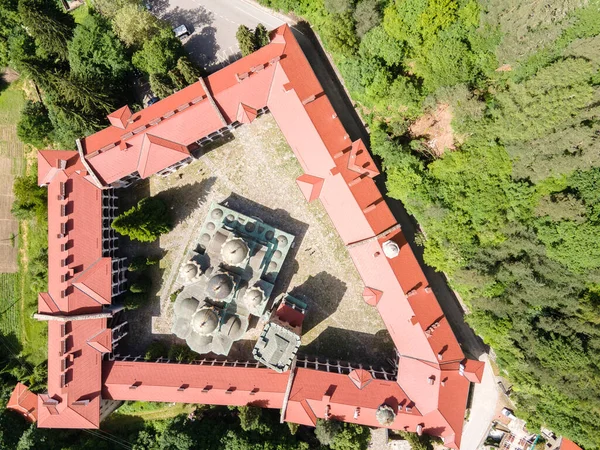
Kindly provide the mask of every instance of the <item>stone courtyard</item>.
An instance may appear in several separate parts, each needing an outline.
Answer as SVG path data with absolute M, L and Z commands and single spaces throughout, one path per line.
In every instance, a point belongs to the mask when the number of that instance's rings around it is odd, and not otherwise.
M 286 291 L 309 305 L 303 327 L 301 354 L 361 363 L 381 365 L 394 356 L 393 344 L 377 311 L 365 304 L 362 298 L 363 285 L 345 248 L 319 200 L 308 204 L 294 181 L 303 172 L 272 116 L 267 114 L 235 130 L 234 139 L 210 151 L 188 166 L 167 177 L 154 176 L 148 181 L 136 184 L 125 193 L 122 203 L 124 208 L 146 195 L 158 195 L 171 207 L 174 229 L 154 244 L 132 243 L 121 237 L 124 253 L 130 255 L 142 254 L 163 256 L 158 267 L 152 269 L 154 292 L 145 306 L 128 314 L 130 329 L 129 351 L 132 355 L 141 353 L 152 340 L 158 339 L 173 343 L 185 343 L 171 334 L 173 319 L 173 303 L 170 297 L 180 286 L 178 279 L 179 270 L 191 248 L 198 240 L 199 232 L 212 202 L 225 202 L 231 208 L 248 216 L 257 217 L 266 223 L 295 236 L 295 246 L 289 253 L 281 269 L 271 299 Z M 247 359 L 262 328 L 252 324 L 242 340 L 235 343 L 229 357 Z

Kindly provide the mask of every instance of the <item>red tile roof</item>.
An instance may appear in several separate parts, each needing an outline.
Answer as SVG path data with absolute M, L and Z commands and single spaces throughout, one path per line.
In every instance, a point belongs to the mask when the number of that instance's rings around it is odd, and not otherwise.
M 6 405 L 6 408 L 14 411 L 24 416 L 29 421 L 34 423 L 37 419 L 37 395 L 31 392 L 27 386 L 19 382 L 18 382 L 13 391 Z
M 583 450 L 579 446 L 572 441 L 562 436 L 561 441 L 560 450 Z
M 365 284 L 364 301 L 377 308 L 399 352 L 398 381 L 373 379 L 371 374 L 359 368 L 347 375 L 297 367 L 285 413 L 287 421 L 315 425 L 317 418 L 330 417 L 371 426 L 381 426 L 375 418 L 376 409 L 384 403 L 393 408 L 397 416 L 390 428 L 424 432 L 444 437 L 446 446 L 459 448 L 469 383 L 481 381 L 483 363 L 466 360 L 419 264 L 372 178 L 379 173 L 363 142 L 350 139 L 288 26 L 282 26 L 271 33 L 271 44 L 163 100 L 133 115 L 126 106 L 109 115 L 112 126 L 81 140 L 81 151 L 100 182 L 107 185 L 137 171 L 144 178 L 188 157 L 188 145 L 234 121 L 251 122 L 261 109 L 268 106 L 305 173 L 296 180 L 308 201 L 319 198 L 335 226 Z M 68 321 L 65 329 L 59 322 L 49 322 L 49 393 L 39 399 L 39 425 L 50 427 L 98 427 L 101 386 L 103 398 L 240 405 L 250 404 L 278 408 L 283 405 L 290 374 L 280 374 L 268 369 L 136 362 L 105 362 L 101 381 L 101 355 L 111 350 L 111 331 L 106 328 L 106 318 Z M 41 152 L 39 156 L 39 182 L 49 187 L 49 290 L 39 295 L 39 312 L 67 315 L 99 312 L 111 302 L 110 258 L 102 258 L 102 195 L 75 152 Z M 399 255 L 389 259 L 382 248 L 389 239 L 399 246 Z M 302 323 L 290 307 L 277 311 L 283 320 Z
M 281 408 L 290 373 L 279 373 L 267 368 L 226 367 L 220 366 L 153 363 L 147 362 L 105 362 L 102 397 L 117 400 L 133 400 L 196 403 L 228 405 L 254 405 L 272 408 Z

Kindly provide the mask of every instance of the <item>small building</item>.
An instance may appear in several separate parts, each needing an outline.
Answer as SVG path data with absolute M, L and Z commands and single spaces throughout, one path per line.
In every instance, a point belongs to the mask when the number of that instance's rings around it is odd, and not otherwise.
M 14 411 L 26 418 L 29 422 L 37 422 L 37 408 L 38 398 L 37 394 L 32 393 L 27 386 L 19 382 L 13 391 L 7 403 L 6 408 Z
M 301 342 L 301 328 L 306 308 L 306 304 L 293 297 L 288 294 L 284 294 L 279 299 L 279 305 L 274 317 L 271 321 L 266 324 L 253 350 L 253 355 L 256 360 L 268 367 L 280 373 L 289 370 L 295 358 Z

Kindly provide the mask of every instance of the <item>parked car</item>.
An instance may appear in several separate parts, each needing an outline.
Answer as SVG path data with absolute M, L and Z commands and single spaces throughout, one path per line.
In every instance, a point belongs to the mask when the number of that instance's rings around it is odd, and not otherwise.
M 186 25 L 180 25 L 176 27 L 173 30 L 177 38 L 182 39 L 186 38 L 186 37 L 190 36 L 190 33 Z

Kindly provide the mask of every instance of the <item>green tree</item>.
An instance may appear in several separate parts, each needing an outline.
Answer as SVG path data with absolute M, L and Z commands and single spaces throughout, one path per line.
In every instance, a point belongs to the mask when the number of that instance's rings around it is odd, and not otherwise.
M 20 140 L 37 148 L 42 148 L 46 146 L 50 140 L 51 133 L 53 132 L 53 127 L 48 116 L 48 112 L 44 105 L 40 102 L 27 101 L 26 105 L 21 112 L 21 116 L 17 126 L 17 134 Z
M 195 66 L 186 56 L 183 56 L 178 59 L 177 64 L 177 68 L 185 80 L 188 85 L 190 85 L 197 82 L 202 75 L 202 71 Z
M 379 0 L 362 0 L 357 5 L 353 15 L 356 23 L 356 32 L 361 38 L 370 30 L 378 25 L 381 21 L 381 13 L 379 7 Z
M 349 423 L 344 423 L 340 431 L 336 434 L 334 439 L 330 446 L 331 450 L 366 450 L 368 447 L 371 440 L 371 434 L 369 428 L 360 425 Z
M 73 17 L 59 9 L 58 3 L 52 0 L 19 0 L 18 6 L 18 10 L 21 22 L 28 31 L 34 38 L 39 49 L 45 54 L 51 56 L 55 56 L 62 60 L 66 61 L 68 57 L 68 50 L 67 45 L 73 35 L 74 23 Z
M 176 89 L 177 90 L 179 90 L 187 86 L 185 79 L 176 66 L 175 68 L 169 71 L 168 75 Z
M 18 7 L 18 0 L 0 0 L 0 67 L 6 67 L 9 63 L 9 50 L 8 41 L 14 30 L 19 24 L 19 19 L 17 7 Z
M 126 310 L 135 310 L 139 308 L 144 305 L 147 301 L 146 295 L 132 292 L 129 292 L 124 295 L 123 305 Z
M 164 28 L 159 31 L 159 33 L 144 43 L 143 48 L 134 54 L 132 60 L 133 64 L 141 70 L 149 74 L 167 74 L 170 70 L 176 66 L 178 60 L 183 54 L 183 48 L 180 40 L 176 38 L 174 32 L 169 28 Z
M 151 361 L 156 360 L 161 357 L 166 357 L 168 354 L 168 348 L 166 344 L 160 341 L 154 341 L 147 347 L 144 359 L 147 361 Z
M 144 274 L 140 274 L 137 278 L 129 287 L 129 291 L 134 294 L 147 294 L 150 290 L 152 286 L 152 282 L 150 278 Z
M 240 422 L 241 427 L 244 431 L 259 430 L 263 424 L 262 417 L 262 409 L 258 407 L 246 406 L 238 407 L 238 415 Z
M 324 2 L 325 8 L 329 13 L 334 14 L 343 14 L 353 9 L 354 5 L 354 0 L 325 0 Z
M 269 38 L 269 34 L 265 26 L 260 22 L 256 27 L 254 31 L 254 40 L 255 50 L 256 50 L 269 44 L 270 40 Z
M 350 14 L 342 14 L 338 15 L 330 15 L 326 17 L 320 27 L 321 36 L 326 44 L 332 52 L 337 53 L 346 57 L 353 55 L 356 51 L 358 47 L 358 39 L 354 27 L 354 20 Z
M 320 443 L 325 446 L 328 446 L 335 442 L 336 437 L 341 431 L 343 427 L 343 423 L 335 420 L 326 420 L 318 419 L 315 430 L 315 434 Z
M 249 28 L 244 25 L 240 25 L 236 33 L 236 37 L 242 56 L 247 56 L 255 51 L 255 36 Z
M 90 14 L 76 27 L 72 41 L 68 44 L 69 60 L 72 75 L 88 82 L 100 83 L 106 87 L 119 86 L 125 83 L 125 77 L 132 67 L 126 54 L 123 46 L 113 33 L 109 22 L 100 15 Z
M 15 197 L 11 211 L 14 216 L 21 219 L 29 219 L 36 218 L 40 221 L 45 221 L 47 216 L 47 190 L 38 186 L 36 175 L 29 175 L 15 178 L 13 185 L 13 193 Z
M 161 29 L 167 27 L 162 25 L 155 15 L 150 12 L 143 6 L 137 2 L 126 2 L 122 7 L 117 10 L 114 16 L 113 23 L 114 30 L 119 39 L 129 47 L 140 48 L 148 41 L 158 34 Z
M 131 5 L 135 5 L 137 6 L 141 4 L 141 0 L 94 0 L 94 8 L 103 15 L 108 18 L 112 20 L 121 9 L 126 6 Z
M 154 94 L 160 98 L 165 98 L 172 94 L 175 89 L 173 85 L 172 79 L 167 75 L 160 73 L 154 73 L 150 75 L 149 80 L 151 89 Z
M 167 207 L 163 201 L 156 197 L 148 197 L 139 201 L 138 204 L 120 215 L 112 222 L 111 227 L 121 234 L 127 236 L 131 239 L 146 242 L 151 242 L 157 240 L 161 234 L 167 233 L 171 228 L 169 215 Z

